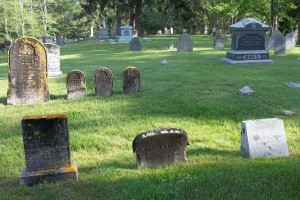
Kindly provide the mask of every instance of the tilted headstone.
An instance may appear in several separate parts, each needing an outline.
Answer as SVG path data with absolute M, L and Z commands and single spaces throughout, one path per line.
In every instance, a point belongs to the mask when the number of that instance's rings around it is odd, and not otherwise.
M 99 30 L 98 35 L 98 39 L 100 40 L 104 39 L 108 39 L 109 37 L 109 33 L 107 29 L 105 28 L 103 28 Z
M 112 72 L 108 69 L 104 67 L 97 69 L 94 74 L 94 79 L 95 95 L 98 96 L 109 96 L 113 95 L 114 91 L 113 86 L 113 76 Z
M 243 20 L 228 27 L 230 28 L 231 34 L 231 50 L 227 52 L 226 57 L 222 59 L 222 62 L 229 64 L 250 64 L 269 63 L 273 63 L 273 61 L 269 59 L 269 51 L 267 50 L 265 45 L 266 41 L 266 33 L 270 28 L 269 26 L 260 22 L 253 18 L 247 18 Z
M 46 43 L 44 45 L 46 49 L 47 53 L 47 63 L 48 77 L 51 78 L 57 78 L 62 77 L 62 73 L 60 69 L 60 46 L 54 44 L 50 44 Z
M 123 73 L 123 90 L 124 94 L 140 92 L 140 74 L 137 68 L 130 66 L 131 67 L 127 67 Z
M 42 43 L 35 39 L 30 37 L 21 37 L 12 44 L 9 49 L 9 62 L 8 81 L 7 104 L 12 105 L 18 104 L 40 102 L 49 101 L 48 79 L 47 74 L 47 59 L 46 50 Z
M 133 151 L 136 155 L 137 164 L 138 168 L 152 167 L 168 165 L 178 162 L 187 161 L 186 152 L 186 146 L 189 144 L 187 134 L 184 130 L 175 128 L 171 128 L 169 129 L 163 129 L 155 130 L 144 132 L 136 136 L 133 141 L 132 145 Z
M 188 34 L 189 33 L 184 32 L 179 38 L 177 42 L 177 51 L 180 52 L 192 52 L 193 50 L 193 43 Z
M 129 47 L 130 51 L 141 51 L 142 49 L 142 44 L 139 38 L 135 37 L 133 38 L 132 38 L 129 44 Z
M 289 50 L 294 48 L 295 46 L 296 38 L 294 34 L 294 32 L 291 32 L 293 33 L 286 34 L 285 38 L 286 40 L 286 49 Z
M 277 118 L 272 118 L 270 119 L 250 120 L 242 121 L 241 130 L 242 128 L 241 135 L 241 150 L 244 155 L 248 158 L 267 157 L 272 157 L 287 156 L 289 155 L 288 151 L 288 147 L 284 128 L 284 124 L 282 120 Z
M 283 55 L 285 54 L 286 46 L 286 41 L 285 37 L 281 34 L 280 34 L 276 36 L 274 44 L 274 54 L 277 55 Z
M 86 80 L 84 75 L 81 71 L 77 70 L 73 70 L 67 74 L 67 99 L 80 99 L 85 97 L 86 95 Z
M 26 164 L 26 168 L 23 169 L 20 176 L 20 185 L 32 185 L 49 180 L 78 179 L 78 175 L 77 164 L 71 162 L 70 155 L 69 135 L 68 126 L 68 117 L 64 114 L 59 114 L 55 115 L 33 116 L 24 117 L 22 121 L 22 131 Z

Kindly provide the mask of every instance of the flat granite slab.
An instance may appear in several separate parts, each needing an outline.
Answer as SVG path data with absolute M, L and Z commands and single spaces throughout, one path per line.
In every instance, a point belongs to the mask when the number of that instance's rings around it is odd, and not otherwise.
M 220 60 L 222 61 L 221 62 L 228 64 L 234 65 L 237 64 L 273 64 L 274 62 L 274 61 L 269 59 L 255 60 L 234 60 L 226 58 L 224 58 Z

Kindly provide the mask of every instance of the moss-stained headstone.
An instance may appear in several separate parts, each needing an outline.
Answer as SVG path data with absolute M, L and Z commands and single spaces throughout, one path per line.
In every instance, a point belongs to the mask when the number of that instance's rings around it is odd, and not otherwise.
M 96 70 L 94 75 L 94 79 L 95 95 L 98 96 L 109 96 L 113 95 L 114 91 L 113 86 L 113 76 L 112 72 L 108 69 L 104 67 L 103 67 Z
M 186 146 L 189 144 L 187 134 L 184 130 L 175 128 L 168 129 L 163 129 L 155 130 L 144 132 L 136 136 L 133 141 L 132 145 L 133 151 L 136 155 L 137 164 L 138 168 L 151 167 L 161 166 L 168 165 L 178 162 L 187 161 L 186 154 Z
M 80 99 L 85 97 L 86 95 L 86 80 L 84 75 L 81 71 L 77 70 L 73 70 L 67 74 L 67 98 L 70 99 Z
M 141 92 L 140 91 L 140 74 L 137 68 L 130 66 L 131 67 L 127 67 L 123 73 L 123 90 L 124 94 L 131 93 Z
M 78 180 L 78 172 L 76 163 L 71 163 L 70 156 L 69 136 L 68 125 L 68 117 L 64 114 L 56 114 L 58 115 L 30 116 L 24 117 L 22 121 L 22 131 L 26 164 L 26 168 L 24 168 L 20 176 L 20 185 L 33 185 L 46 180 L 59 180 L 68 178 Z
M 47 59 L 46 52 L 45 48 L 42 43 L 35 39 L 30 37 L 23 37 L 18 39 L 10 46 L 9 51 L 9 55 L 8 62 L 9 60 L 8 81 L 7 104 L 10 105 L 39 102 L 49 101 L 48 81 L 47 72 Z

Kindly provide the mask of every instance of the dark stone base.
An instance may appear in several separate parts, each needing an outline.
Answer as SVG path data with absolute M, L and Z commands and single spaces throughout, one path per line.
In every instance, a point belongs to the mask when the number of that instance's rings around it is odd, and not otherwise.
M 273 61 L 269 59 L 269 52 L 265 50 L 231 50 L 227 52 L 226 58 L 223 58 L 222 61 L 223 63 L 230 64 L 269 64 L 273 63 Z
M 25 167 L 22 171 L 20 177 L 20 186 L 25 185 L 32 186 L 39 183 L 46 181 L 52 181 L 59 180 L 72 179 L 77 181 L 78 179 L 78 170 L 77 165 L 76 163 L 72 163 L 69 167 L 62 167 L 58 169 L 51 169 L 35 171 L 27 172 Z
M 273 60 L 268 59 L 260 60 L 234 60 L 226 58 L 224 58 L 221 60 L 223 63 L 235 65 L 236 64 L 272 64 L 274 63 Z

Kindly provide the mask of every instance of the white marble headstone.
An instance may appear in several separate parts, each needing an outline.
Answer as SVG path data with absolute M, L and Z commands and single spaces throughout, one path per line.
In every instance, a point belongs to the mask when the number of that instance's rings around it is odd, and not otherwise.
M 248 158 L 267 157 L 276 157 L 287 156 L 289 155 L 284 126 L 283 120 L 276 118 L 269 118 L 271 119 L 250 120 L 242 121 L 241 129 L 241 150 L 244 155 Z

